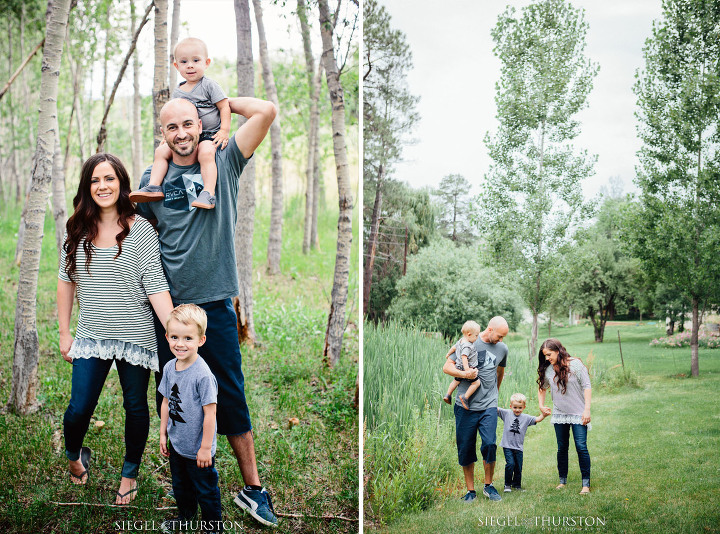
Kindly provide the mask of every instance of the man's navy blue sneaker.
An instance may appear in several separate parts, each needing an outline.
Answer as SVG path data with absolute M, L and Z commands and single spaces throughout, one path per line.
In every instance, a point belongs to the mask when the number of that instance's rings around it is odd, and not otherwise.
M 501 501 L 501 497 L 497 491 L 492 484 L 483 488 L 483 494 L 487 497 L 492 501 Z
M 476 493 L 474 492 L 468 491 L 465 496 L 464 496 L 460 499 L 467 502 L 470 502 L 476 499 Z
M 262 490 L 243 489 L 237 495 L 234 500 L 237 505 L 248 512 L 258 521 L 263 524 L 268 526 L 277 527 L 278 523 L 271 500 L 270 496 L 266 489 L 262 487 Z

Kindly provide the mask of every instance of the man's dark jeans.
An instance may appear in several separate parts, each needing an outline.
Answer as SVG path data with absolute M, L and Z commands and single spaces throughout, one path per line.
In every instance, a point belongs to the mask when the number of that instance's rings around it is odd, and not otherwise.
M 503 450 L 506 462 L 505 469 L 505 481 L 504 485 L 519 488 L 521 485 L 523 458 L 523 451 L 515 449 L 503 448 Z
M 560 483 L 567 484 L 568 464 L 569 436 L 571 427 L 578 457 L 582 480 L 582 486 L 590 487 L 590 474 L 591 464 L 589 452 L 587 446 L 587 426 L 579 424 L 554 424 L 558 447 L 557 454 L 557 463 Z

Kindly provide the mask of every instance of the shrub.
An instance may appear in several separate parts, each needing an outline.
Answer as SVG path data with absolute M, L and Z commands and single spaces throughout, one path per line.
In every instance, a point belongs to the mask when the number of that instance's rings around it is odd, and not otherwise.
M 690 347 L 691 332 L 686 331 L 672 336 L 654 339 L 650 342 L 650 346 L 671 347 Z M 698 336 L 698 341 L 699 347 L 710 349 L 720 348 L 720 333 L 710 332 L 700 332 Z
M 492 316 L 502 315 L 508 322 L 512 330 L 520 323 L 523 304 L 515 290 L 508 287 L 501 277 L 493 268 L 481 265 L 477 251 L 468 247 L 457 247 L 448 241 L 438 241 L 423 249 L 409 262 L 406 276 L 399 280 L 397 286 L 398 295 L 393 301 L 388 311 L 391 318 L 407 324 L 413 324 L 422 330 L 439 331 L 446 336 L 453 336 L 458 334 L 464 322 L 470 319 L 474 320 L 484 327 Z

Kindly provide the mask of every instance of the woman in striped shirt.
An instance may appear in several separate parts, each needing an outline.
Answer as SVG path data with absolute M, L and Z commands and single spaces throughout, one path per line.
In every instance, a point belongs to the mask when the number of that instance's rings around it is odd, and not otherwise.
M 65 447 L 72 481 L 76 484 L 86 484 L 91 451 L 82 444 L 110 367 L 115 362 L 123 394 L 126 452 L 121 481 L 115 500 L 115 504 L 127 504 L 134 499 L 137 489 L 136 479 L 149 430 L 149 411 L 147 401 L 147 389 L 151 370 L 158 371 L 157 349 L 152 316 L 153 309 L 163 323 L 172 309 L 172 303 L 160 260 L 157 235 L 151 224 L 137 214 L 129 199 L 130 183 L 127 172 L 118 157 L 101 153 L 92 156 L 83 165 L 78 191 L 73 201 L 74 213 L 67 221 L 65 241 L 61 252 L 57 296 L 60 348 L 63 358 L 73 365 L 71 398 L 64 416 Z M 71 313 L 75 294 L 78 300 L 79 316 L 74 340 L 70 330 Z
M 590 473 L 591 463 L 587 443 L 587 432 L 590 428 L 591 386 L 588 371 L 580 359 L 572 358 L 559 340 L 551 338 L 546 340 L 542 345 L 539 352 L 538 382 L 539 388 L 538 396 L 541 413 L 549 416 L 552 410 L 545 405 L 546 391 L 550 389 L 553 401 L 552 422 L 555 428 L 557 443 L 557 462 L 559 477 L 558 489 L 565 488 L 567 483 L 569 438 L 571 428 L 578 457 L 582 481 L 581 496 L 590 493 Z

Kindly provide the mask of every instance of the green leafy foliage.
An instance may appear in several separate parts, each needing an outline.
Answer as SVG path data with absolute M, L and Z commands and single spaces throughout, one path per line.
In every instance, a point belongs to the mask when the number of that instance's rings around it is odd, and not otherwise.
M 588 27 L 582 11 L 564 0 L 544 0 L 527 5 L 518 17 L 511 6 L 500 16 L 492 34 L 495 45 L 495 53 L 501 62 L 501 75 L 497 85 L 496 103 L 499 126 L 494 136 L 487 134 L 485 142 L 493 162 L 486 176 L 487 185 L 476 201 L 479 207 L 475 219 L 483 234 L 488 236 L 491 249 L 498 261 L 517 272 L 518 290 L 533 314 L 534 332 L 537 324 L 537 314 L 544 310 L 554 282 L 545 273 L 552 271 L 558 249 L 568 240 L 582 215 L 583 200 L 580 181 L 592 174 L 595 158 L 582 151 L 576 154 L 570 142 L 579 134 L 580 128 L 576 116 L 585 106 L 599 67 L 587 58 L 584 51 Z M 535 334 L 530 344 L 534 349 Z
M 436 241 L 416 254 L 409 263 L 407 273 L 397 284 L 398 296 L 394 299 L 388 312 L 392 319 L 414 325 L 424 330 L 441 332 L 446 336 L 454 336 L 459 332 L 464 322 L 471 319 L 483 325 L 496 315 L 504 316 L 513 330 L 521 321 L 522 303 L 514 289 L 507 286 L 494 269 L 481 264 L 476 250 L 466 247 L 456 247 L 447 241 Z

